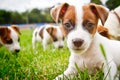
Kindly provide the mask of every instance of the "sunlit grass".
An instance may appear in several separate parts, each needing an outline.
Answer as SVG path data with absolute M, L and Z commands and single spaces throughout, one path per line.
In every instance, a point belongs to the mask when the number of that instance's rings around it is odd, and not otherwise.
M 41 45 L 41 43 L 38 43 L 38 46 L 36 50 L 33 50 L 32 47 L 31 39 L 32 37 L 32 30 L 22 30 L 21 33 L 22 33 L 20 37 L 21 47 L 21 51 L 16 55 L 11 53 L 5 48 L 4 47 L 0 49 L 0 79 L 7 80 L 40 80 L 52 80 L 58 75 L 63 73 L 66 68 L 67 68 L 70 54 L 68 48 L 66 46 L 62 49 L 51 49 L 54 47 L 50 45 L 46 51 L 44 51 Z M 86 79 L 90 80 L 94 80 L 99 79 L 97 80 L 102 80 L 103 76 L 102 72 L 101 70 L 97 72 L 94 76 L 92 75 L 88 75 L 87 69 L 83 72 L 79 71 L 78 67 L 79 74 L 72 80 L 79 80 L 82 75 L 82 80 L 86 80 Z
M 21 50 L 18 55 L 15 55 L 9 52 L 8 51 L 6 48 L 1 48 L 0 51 L 0 78 L 5 79 L 15 80 L 24 79 L 35 79 L 46 80 L 56 78 L 54 77 L 61 73 L 66 69 L 68 63 L 69 53 L 68 49 L 66 47 L 62 49 L 55 49 L 49 48 L 45 51 L 43 51 L 43 49 L 40 43 L 37 44 L 39 44 L 36 50 L 33 50 L 32 47 L 31 39 L 32 37 L 32 30 L 22 30 L 22 35 L 20 36 L 21 42 Z

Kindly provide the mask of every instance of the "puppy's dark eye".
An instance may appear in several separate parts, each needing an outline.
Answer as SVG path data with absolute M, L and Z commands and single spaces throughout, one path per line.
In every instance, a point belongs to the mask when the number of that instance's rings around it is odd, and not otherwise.
M 83 24 L 84 28 L 88 30 L 93 29 L 95 24 L 89 21 L 84 21 Z
M 68 23 L 63 24 L 66 29 L 69 30 L 73 29 L 73 26 L 71 21 L 66 22 Z
M 89 22 L 87 22 L 86 26 L 90 28 L 91 28 L 95 25 L 93 23 Z
M 71 29 L 71 24 L 69 23 L 65 23 L 64 26 L 69 29 L 70 27 Z
M 12 44 L 13 43 L 12 39 L 9 39 L 5 42 L 8 44 Z
M 52 40 L 55 42 L 59 40 L 56 38 Z
M 96 24 L 94 22 L 87 20 L 85 21 L 84 21 L 82 25 L 84 26 L 82 27 L 90 33 L 93 33 L 94 31 L 94 29 Z

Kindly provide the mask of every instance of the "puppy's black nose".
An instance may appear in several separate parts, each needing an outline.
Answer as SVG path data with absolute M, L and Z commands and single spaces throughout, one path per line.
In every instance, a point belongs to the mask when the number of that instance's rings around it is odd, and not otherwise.
M 15 52 L 19 52 L 21 50 L 19 49 L 15 49 Z
M 80 47 L 83 43 L 85 41 L 79 38 L 76 38 L 72 40 L 73 43 L 75 47 Z

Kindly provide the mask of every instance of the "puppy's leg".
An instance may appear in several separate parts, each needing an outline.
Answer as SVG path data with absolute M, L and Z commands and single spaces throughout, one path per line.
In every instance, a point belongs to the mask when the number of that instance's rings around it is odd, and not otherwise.
M 77 73 L 77 71 L 75 67 L 74 66 L 70 66 L 69 64 L 69 66 L 64 72 L 64 73 L 56 77 L 55 80 L 60 80 L 62 79 L 66 80 L 67 79 L 68 80 L 73 78 Z
M 104 66 L 104 79 L 107 80 L 120 80 L 114 77 L 117 75 L 117 66 L 116 65 L 113 61 Z
M 42 42 L 43 48 L 45 50 L 46 50 L 48 42 L 47 42 L 44 38 Z
M 33 49 L 35 49 L 36 43 L 36 38 L 34 34 L 33 33 L 32 42 Z

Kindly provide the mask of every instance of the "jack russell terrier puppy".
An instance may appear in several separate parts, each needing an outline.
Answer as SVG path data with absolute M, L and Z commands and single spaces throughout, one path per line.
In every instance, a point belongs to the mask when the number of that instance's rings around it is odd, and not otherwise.
M 20 39 L 19 34 L 20 36 L 20 31 L 18 27 L 19 26 L 13 25 L 9 27 L 4 26 L 0 26 L 0 46 L 6 46 L 4 47 L 8 48 L 9 51 L 14 52 L 19 52 L 20 50 L 20 44 L 19 43 Z
M 95 67 L 96 68 L 99 69 L 103 66 L 104 77 L 105 75 L 106 79 L 104 80 L 116 80 L 114 79 L 117 73 L 117 67 L 120 66 L 120 41 L 110 40 L 109 39 L 100 35 L 97 31 L 98 19 L 102 20 L 103 25 L 106 20 L 108 15 L 108 12 L 103 6 L 94 4 L 78 5 L 80 6 L 74 5 L 69 5 L 68 3 L 64 3 L 59 5 L 53 7 L 51 10 L 51 15 L 53 19 L 57 22 L 60 21 L 62 26 L 62 29 L 67 39 L 67 45 L 71 53 L 71 55 L 69 59 L 69 63 L 68 67 L 64 72 L 64 73 L 56 77 L 55 80 L 57 80 L 63 78 L 64 76 L 64 80 L 66 75 L 67 77 L 67 78 L 74 76 L 78 73 L 75 65 L 76 63 L 82 72 L 87 66 L 89 74 L 95 73 L 96 71 Z M 105 50 L 106 56 L 106 58 L 104 57 L 100 47 L 100 44 L 102 44 Z M 109 70 L 110 67 L 110 72 Z M 104 64 L 104 66 L 102 65 Z M 107 74 L 107 78 L 106 76 Z
M 113 10 L 109 12 L 108 17 L 104 25 L 104 27 L 105 27 L 109 30 L 110 38 L 111 39 L 113 39 L 120 40 L 120 6 L 119 6 Z
M 62 48 L 64 45 L 64 38 L 62 33 L 60 27 L 54 25 L 48 24 L 42 26 L 38 28 L 37 28 L 34 30 L 32 39 L 33 49 L 35 49 L 36 43 L 38 40 L 40 42 L 41 40 L 44 50 L 46 50 L 48 43 L 53 43 L 54 47 L 57 48 Z

